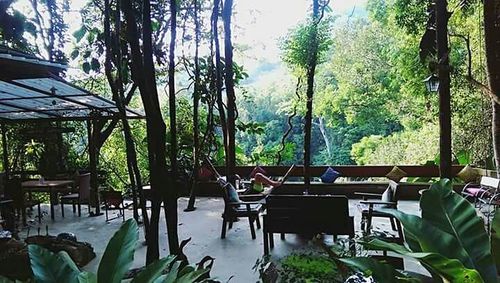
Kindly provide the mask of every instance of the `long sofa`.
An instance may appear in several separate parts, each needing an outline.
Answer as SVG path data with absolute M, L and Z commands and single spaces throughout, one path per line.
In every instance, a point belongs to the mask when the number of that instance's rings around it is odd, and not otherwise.
M 330 166 L 340 173 L 341 177 L 333 183 L 322 183 L 319 178 L 329 166 L 314 166 L 310 168 L 311 176 L 319 181 L 312 181 L 308 192 L 311 194 L 318 194 L 323 195 L 327 194 L 344 195 L 350 198 L 356 198 L 354 192 L 381 193 L 387 188 L 389 180 L 385 176 L 391 171 L 394 166 Z M 303 166 L 297 166 L 291 173 L 289 180 L 277 189 L 273 190 L 273 194 L 299 194 L 305 190 L 303 179 Z M 409 165 L 398 165 L 399 168 L 406 172 L 408 179 L 418 177 L 424 179 L 435 178 L 439 176 L 439 167 L 432 165 L 419 166 Z M 404 179 L 399 184 L 398 199 L 418 199 L 420 190 L 428 188 L 431 182 L 409 182 Z M 220 196 L 220 190 L 214 180 L 203 180 L 198 182 L 198 186 L 197 195 L 204 196 Z M 266 175 L 275 177 L 283 176 L 289 168 L 286 166 L 260 166 L 266 171 Z M 255 166 L 237 166 L 235 172 L 244 179 L 248 177 Z M 452 173 L 454 177 L 465 166 L 457 165 L 452 166 Z M 455 190 L 460 192 L 464 184 L 456 183 Z M 223 173 L 225 169 L 222 167 L 215 167 L 219 172 Z

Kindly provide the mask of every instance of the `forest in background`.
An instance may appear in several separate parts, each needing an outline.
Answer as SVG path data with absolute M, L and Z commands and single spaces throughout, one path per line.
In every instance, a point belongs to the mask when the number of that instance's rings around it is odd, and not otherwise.
M 428 62 L 420 59 L 420 41 L 426 28 L 428 1 L 414 0 L 367 0 L 366 13 L 357 13 L 343 18 L 335 15 L 333 5 L 326 13 L 322 25 L 322 53 L 315 77 L 311 157 L 313 165 L 384 164 L 414 164 L 437 163 L 439 156 L 438 95 L 426 91 L 423 80 L 430 75 Z M 304 32 L 305 21 L 292 28 L 280 41 L 282 63 L 262 61 L 251 73 L 237 63 L 251 47 L 235 45 L 235 62 L 234 66 L 238 115 L 236 141 L 237 163 L 243 165 L 271 165 L 278 163 L 278 152 L 282 150 L 280 164 L 303 164 L 303 150 L 305 103 L 305 76 L 294 66 L 300 58 L 294 57 L 293 51 Z M 470 42 L 471 66 L 475 78 L 480 81 L 486 81 L 482 26 L 482 7 L 480 3 L 471 3 L 463 8 L 463 1 L 450 1 L 453 12 L 449 25 L 451 50 L 453 146 L 455 162 L 492 168 L 491 127 L 491 101 L 466 80 L 469 56 L 465 38 Z M 68 74 L 73 81 L 94 92 L 108 97 L 112 96 L 104 74 L 104 46 L 100 37 L 103 27 L 102 14 L 92 1 L 83 8 L 81 28 L 71 34 L 67 28 L 60 31 L 63 38 L 60 57 L 81 67 L 84 74 Z M 181 167 L 188 172 L 192 167 L 193 121 L 192 117 L 193 65 L 190 53 L 194 47 L 193 24 L 188 1 L 181 1 L 180 23 L 177 28 L 182 37 L 178 38 L 177 91 L 178 156 Z M 110 185 L 120 189 L 129 185 L 125 147 L 121 122 L 103 145 L 100 154 L 100 167 L 108 171 Z M 218 112 L 211 113 L 206 106 L 211 103 L 207 89 L 201 97 L 200 118 L 200 133 L 206 133 L 210 122 L 215 134 L 203 137 L 203 152 L 221 164 L 225 163 Z M 64 135 L 67 152 L 67 168 L 84 168 L 87 163 L 85 126 L 80 123 L 69 123 L 77 131 Z M 131 121 L 130 126 L 137 151 L 139 168 L 147 182 L 149 173 L 145 121 Z M 157 78 L 162 110 L 167 125 L 169 109 L 168 103 L 166 53 L 157 53 Z M 26 169 L 36 169 L 46 147 L 44 142 L 31 141 L 25 145 Z M 200 61 L 202 85 L 209 88 L 208 57 L 202 51 Z M 165 42 L 169 39 L 166 24 L 153 21 L 153 27 Z M 202 4 L 202 21 L 209 22 L 210 8 L 208 2 Z M 129 104 L 130 108 L 143 108 L 139 96 L 134 96 Z M 244 33 L 246 28 L 239 26 L 237 13 L 234 20 L 237 32 Z M 297 112 L 290 120 L 292 127 L 283 144 L 283 136 L 288 129 L 288 118 Z M 207 33 L 202 31 L 202 41 L 209 41 Z M 46 57 L 42 47 L 38 53 Z

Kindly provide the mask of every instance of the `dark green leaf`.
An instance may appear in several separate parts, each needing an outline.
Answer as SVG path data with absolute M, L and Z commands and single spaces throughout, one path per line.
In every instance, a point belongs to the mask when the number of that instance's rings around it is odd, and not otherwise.
M 452 182 L 447 179 L 442 179 L 437 183 L 433 184 L 429 190 L 424 191 L 421 200 L 422 218 L 426 220 L 439 229 L 453 236 L 459 245 L 457 248 L 463 249 L 466 253 L 467 258 L 458 258 L 466 267 L 478 270 L 485 282 L 497 282 L 497 271 L 491 253 L 491 248 L 489 238 L 484 228 L 484 224 L 482 220 L 477 214 L 475 209 L 467 200 L 456 193 L 452 189 Z
M 73 269 L 73 267 L 63 258 L 40 246 L 34 245 L 29 245 L 28 249 L 31 266 L 33 273 L 35 282 L 48 283 L 73 282 L 77 282 L 77 278 L 79 274 L 79 271 Z
M 98 268 L 97 276 L 100 283 L 115 283 L 120 282 L 129 268 L 133 261 L 136 243 L 138 240 L 138 229 L 137 224 L 134 219 L 127 220 L 113 236 L 108 243 Z
M 403 246 L 393 243 L 389 243 L 376 239 L 375 239 L 367 243 L 363 243 L 364 246 L 370 249 L 379 250 L 392 251 L 405 256 L 414 258 L 422 262 L 424 267 L 428 268 L 431 273 L 436 274 L 445 279 L 451 282 L 462 283 L 475 282 L 479 283 L 483 281 L 481 277 L 477 271 L 473 269 L 468 269 L 459 261 L 455 259 L 448 259 L 436 253 L 424 253 L 418 252 L 416 253 L 412 252 Z
M 145 269 L 140 272 L 131 282 L 134 283 L 153 283 L 171 263 L 175 260 L 176 256 L 168 256 L 153 263 L 148 265 Z
M 74 32 L 73 35 L 78 43 L 79 42 L 81 41 L 81 40 L 85 35 L 87 31 L 85 27 L 83 25 L 82 27 Z
M 91 66 L 90 68 L 90 64 L 89 62 L 85 62 L 82 64 L 82 68 L 84 72 L 88 74 L 90 72 Z
M 364 257 L 357 257 L 355 258 L 342 258 L 338 260 L 362 272 L 367 276 L 372 276 L 376 282 L 393 283 L 401 282 L 401 280 L 399 279 L 408 278 L 393 267 L 391 265 L 382 263 L 372 258 Z
M 496 264 L 497 270 L 500 270 L 500 209 L 497 209 L 494 217 L 491 224 L 491 243 L 492 253 Z
M 99 63 L 98 59 L 94 58 L 92 58 L 91 63 L 91 67 L 94 72 L 99 72 L 100 67 L 100 63 Z
M 77 58 L 79 54 L 79 50 L 78 49 L 74 49 L 71 53 L 71 54 L 70 56 L 72 60 L 73 58 L 73 60 Z

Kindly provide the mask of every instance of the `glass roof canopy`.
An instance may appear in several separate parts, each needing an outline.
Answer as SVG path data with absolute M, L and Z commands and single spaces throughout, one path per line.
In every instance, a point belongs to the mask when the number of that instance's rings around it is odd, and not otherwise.
M 120 117 L 120 112 L 114 102 L 91 93 L 85 89 L 75 86 L 50 72 L 34 72 L 30 69 L 26 70 L 29 75 L 25 76 L 22 70 L 31 66 L 35 69 L 41 66 L 51 68 L 55 67 L 60 70 L 65 69 L 66 66 L 39 59 L 34 59 L 30 55 L 18 53 L 2 54 L 4 50 L 0 49 L 0 121 L 18 121 L 41 120 L 39 119 L 60 121 L 75 120 L 108 119 Z M 143 115 L 134 110 L 126 109 L 126 119 L 137 119 L 144 118 Z M 21 71 L 12 71 L 20 66 Z M 13 69 L 8 69 L 13 65 Z

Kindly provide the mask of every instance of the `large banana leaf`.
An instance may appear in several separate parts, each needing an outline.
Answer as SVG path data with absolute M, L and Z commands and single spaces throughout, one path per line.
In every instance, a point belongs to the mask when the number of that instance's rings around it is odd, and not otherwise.
M 392 214 L 401 222 L 404 227 L 404 231 L 405 239 L 411 238 L 413 242 L 418 242 L 422 252 L 438 253 L 447 258 L 460 260 L 464 266 L 468 267 L 473 266 L 472 261 L 460 243 L 456 238 L 434 226 L 431 222 L 416 216 L 403 213 L 400 211 L 393 209 L 385 209 L 382 211 Z
M 388 243 L 374 238 L 371 242 L 360 242 L 366 247 L 370 249 L 390 251 L 397 253 L 401 255 L 414 258 L 421 262 L 423 266 L 430 270 L 431 274 L 438 274 L 441 278 L 451 282 L 459 283 L 484 282 L 479 274 L 476 270 L 467 268 L 459 261 L 455 259 L 448 259 L 437 253 L 426 253 L 418 252 L 416 253 L 409 250 L 405 247 L 394 243 Z
M 162 272 L 177 258 L 174 256 L 168 256 L 148 265 L 146 268 L 136 275 L 134 279 L 130 282 L 133 283 L 153 283 L 157 278 L 161 276 Z
M 35 282 L 48 283 L 58 283 L 63 282 L 67 283 L 78 282 L 79 270 L 74 268 L 74 265 L 69 264 L 64 258 L 38 245 L 29 245 L 28 249 L 31 266 L 33 273 Z
M 120 282 L 129 268 L 133 261 L 136 243 L 138 240 L 138 229 L 137 224 L 134 219 L 130 219 L 125 222 L 109 241 L 99 265 L 97 274 L 98 282 L 103 283 L 116 283 Z
M 13 281 L 7 278 L 0 275 L 0 283 L 13 283 L 16 281 Z
M 208 269 L 202 269 L 194 270 L 194 269 L 187 272 L 183 274 L 185 275 L 180 276 L 180 278 L 175 282 L 178 283 L 189 283 L 196 282 L 210 270 Z
M 368 276 L 372 276 L 376 282 L 392 283 L 405 282 L 419 282 L 419 280 L 409 278 L 397 270 L 392 266 L 388 264 L 382 263 L 375 259 L 367 257 L 357 257 L 353 258 L 339 258 L 338 260 L 349 266 L 353 267 L 354 269 L 359 270 L 364 274 Z
M 497 209 L 491 224 L 491 242 L 492 252 L 497 268 L 497 273 L 500 269 L 500 209 Z
M 452 189 L 452 182 L 447 179 L 442 179 L 437 183 L 433 184 L 429 190 L 424 191 L 421 198 L 420 204 L 422 211 L 422 218 L 441 230 L 451 235 L 457 240 L 458 244 L 466 253 L 468 259 L 463 261 L 459 258 L 466 267 L 478 270 L 485 282 L 497 282 L 496 272 L 496 267 L 491 252 L 491 248 L 488 235 L 484 228 L 484 224 L 480 217 L 478 217 L 474 207 L 466 200 L 457 194 Z

